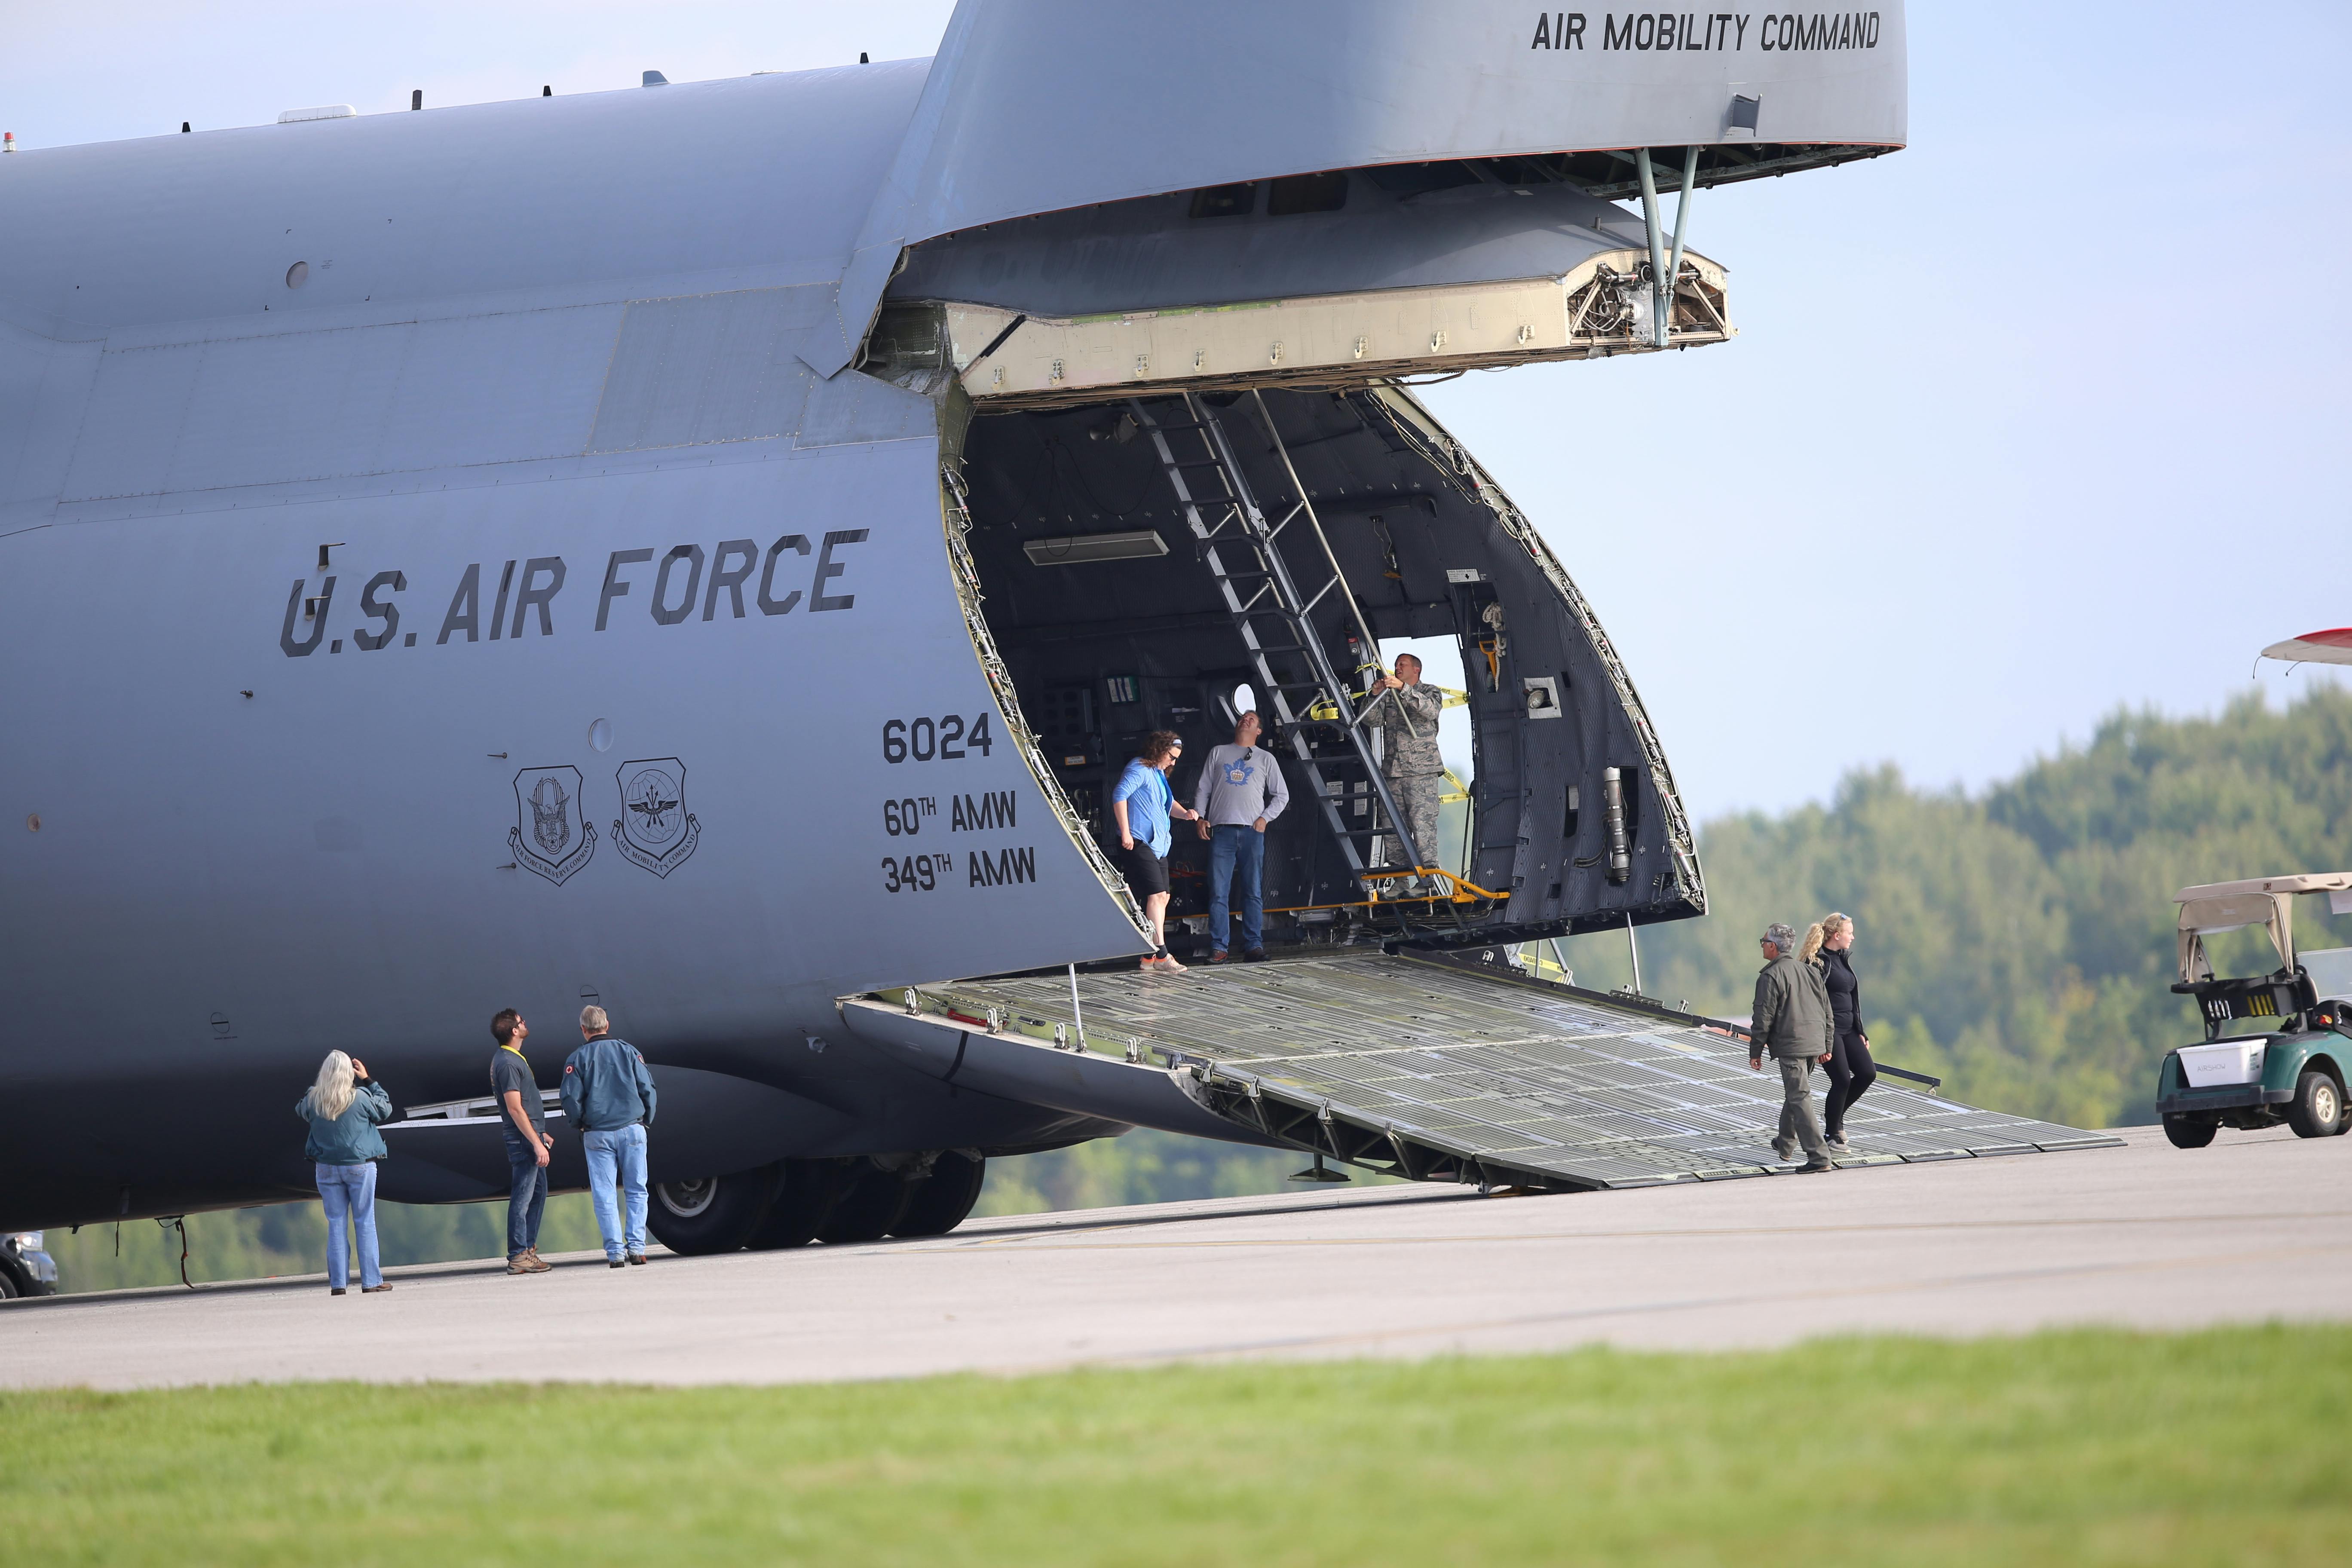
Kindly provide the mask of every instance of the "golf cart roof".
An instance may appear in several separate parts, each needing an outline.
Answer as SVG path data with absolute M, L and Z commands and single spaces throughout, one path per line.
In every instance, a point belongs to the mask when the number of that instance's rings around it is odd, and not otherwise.
M 2184 984 L 2212 977 L 2202 949 L 2202 937 L 2256 925 L 2264 927 L 2284 966 L 2291 968 L 2296 963 L 2292 928 L 2293 900 L 2296 895 L 2322 891 L 2338 895 L 2330 903 L 2341 912 L 2352 910 L 2352 872 L 2298 874 L 2189 887 L 2179 890 L 2174 900 L 2180 906 L 2177 930 L 2179 978 Z
M 2183 889 L 2174 896 L 2174 901 L 2184 904 L 2199 900 L 2231 897 L 2252 893 L 2272 893 L 2288 896 L 2311 892 L 2352 890 L 2352 872 L 2307 873 L 2194 886 Z

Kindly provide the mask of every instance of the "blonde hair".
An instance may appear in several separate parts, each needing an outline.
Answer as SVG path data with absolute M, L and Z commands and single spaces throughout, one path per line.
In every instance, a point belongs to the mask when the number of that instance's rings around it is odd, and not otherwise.
M 593 1035 L 608 1032 L 609 1019 L 606 1011 L 600 1006 L 592 1005 L 583 1006 L 580 1015 L 580 1026 Z
M 328 1120 L 337 1119 L 349 1108 L 356 1094 L 352 1058 L 340 1049 L 329 1052 L 322 1061 L 317 1078 L 303 1102 L 308 1114 Z
M 1841 912 L 1832 912 L 1808 928 L 1800 956 L 1802 962 L 1812 963 L 1828 940 L 1836 936 L 1852 925 L 1851 918 Z

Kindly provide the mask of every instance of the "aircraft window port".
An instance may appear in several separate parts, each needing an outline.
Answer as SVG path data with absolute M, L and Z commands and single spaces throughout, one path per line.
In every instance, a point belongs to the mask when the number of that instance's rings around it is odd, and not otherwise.
M 1267 210 L 1271 217 L 1341 210 L 1346 205 L 1349 183 L 1347 174 L 1335 172 L 1288 176 L 1272 181 Z
M 1189 215 L 1193 218 L 1222 217 L 1249 215 L 1255 210 L 1257 184 L 1255 181 L 1201 188 L 1193 193 Z

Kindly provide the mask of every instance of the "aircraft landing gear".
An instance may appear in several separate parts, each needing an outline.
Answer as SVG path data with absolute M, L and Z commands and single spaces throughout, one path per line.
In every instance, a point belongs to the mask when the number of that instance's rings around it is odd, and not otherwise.
M 722 1176 L 656 1184 L 648 1195 L 647 1227 L 670 1251 L 686 1255 L 702 1255 L 731 1251 L 742 1247 L 768 1212 L 776 1192 L 778 1167 L 772 1166 Z
M 786 1160 L 777 1167 L 782 1183 L 771 1206 L 745 1245 L 757 1251 L 803 1247 L 817 1237 L 855 1177 L 854 1168 L 834 1160 Z
M 938 1154 L 928 1175 L 912 1177 L 878 1168 L 864 1159 L 796 1159 L 730 1175 L 655 1184 L 647 1205 L 647 1229 L 671 1251 L 686 1255 L 791 1248 L 819 1239 L 834 1244 L 869 1243 L 887 1236 L 930 1237 L 947 1234 L 971 1214 L 984 1184 L 985 1159 L 950 1151 Z
M 946 1235 L 970 1215 L 984 1185 L 985 1160 L 976 1155 L 967 1155 L 950 1151 L 938 1155 L 929 1176 L 918 1184 L 905 1210 L 889 1232 L 904 1238 Z
M 827 1244 L 866 1243 L 880 1240 L 897 1226 L 907 1211 L 916 1192 L 927 1183 L 911 1181 L 899 1173 L 869 1166 L 855 1173 L 854 1184 L 848 1187 L 817 1234 Z

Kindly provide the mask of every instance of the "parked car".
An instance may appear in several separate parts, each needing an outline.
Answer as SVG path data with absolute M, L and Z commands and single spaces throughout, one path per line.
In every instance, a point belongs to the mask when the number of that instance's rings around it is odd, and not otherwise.
M 58 1274 L 55 1260 L 42 1249 L 44 1237 L 42 1232 L 0 1233 L 0 1299 L 52 1295 L 57 1293 Z
M 2222 1126 L 2251 1131 L 2285 1123 L 2306 1139 L 2339 1135 L 2352 1123 L 2346 1104 L 2347 1066 L 2352 1063 L 2352 947 L 2297 953 L 2293 930 L 2294 900 L 2300 894 L 2326 892 L 2334 913 L 2352 913 L 2352 872 L 2286 876 L 2186 888 L 2177 893 L 2179 977 L 2171 991 L 2196 997 L 2203 1016 L 2206 1042 L 2168 1052 L 2159 1070 L 2158 1107 L 2168 1141 L 2181 1148 L 2206 1147 Z M 2251 978 L 2216 977 L 2204 949 L 2205 937 L 2254 926 L 2263 928 L 2282 963 L 2273 973 Z

